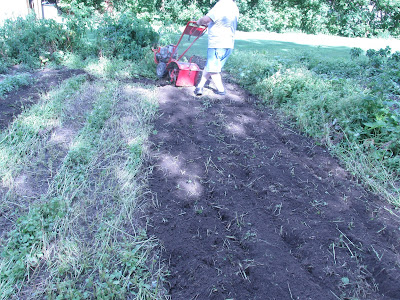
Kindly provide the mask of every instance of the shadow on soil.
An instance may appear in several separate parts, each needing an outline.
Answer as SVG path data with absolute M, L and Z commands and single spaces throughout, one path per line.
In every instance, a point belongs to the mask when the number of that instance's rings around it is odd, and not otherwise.
M 192 96 L 193 88 L 177 88 L 162 82 L 152 82 L 159 88 L 160 114 L 155 123 L 156 134 L 151 137 L 154 171 L 149 185 L 158 205 L 150 211 L 150 233 L 158 237 L 165 248 L 163 259 L 170 271 L 167 289 L 173 299 L 348 299 L 355 297 L 362 299 L 400 299 L 400 243 L 400 217 L 390 213 L 390 207 L 355 183 L 326 150 L 277 121 L 273 112 L 256 106 L 257 101 L 233 84 L 227 84 L 228 95 L 224 97 L 215 96 L 210 88 L 202 98 Z M 20 111 L 21 105 L 28 106 L 39 99 L 40 93 L 69 77 L 84 72 L 77 70 L 47 70 L 37 75 L 40 84 L 10 94 L 0 102 L 0 128 L 5 128 Z
M 351 177 L 325 149 L 315 145 L 313 141 L 280 124 L 268 109 L 257 108 L 255 100 L 231 82 L 227 87 L 228 95 L 224 97 L 214 95 L 210 88 L 202 98 L 192 96 L 193 88 L 159 87 L 160 115 L 155 124 L 156 134 L 151 137 L 154 169 L 149 185 L 158 205 L 150 211 L 150 233 L 158 237 L 165 248 L 163 258 L 170 271 L 168 290 L 172 299 L 349 299 L 353 297 L 365 299 L 400 299 L 400 258 L 399 254 L 400 218 L 390 214 L 387 205 L 355 183 Z

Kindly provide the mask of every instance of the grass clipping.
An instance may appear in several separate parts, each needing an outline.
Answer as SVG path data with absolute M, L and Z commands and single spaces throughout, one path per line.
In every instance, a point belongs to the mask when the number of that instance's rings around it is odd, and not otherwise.
M 15 229 L 9 231 L 2 250 L 2 260 L 0 266 L 0 280 L 1 298 L 20 297 L 41 298 L 45 295 L 51 298 L 64 299 L 78 298 L 123 299 L 129 298 L 142 299 L 162 299 L 162 288 L 163 272 L 158 264 L 157 243 L 153 238 L 148 237 L 138 221 L 145 205 L 143 197 L 147 174 L 142 162 L 146 152 L 146 140 L 151 129 L 150 123 L 156 112 L 155 98 L 151 90 L 135 86 L 123 85 L 115 81 L 84 84 L 73 97 L 67 92 L 69 105 L 74 96 L 78 104 L 80 98 L 76 96 L 86 87 L 96 91 L 95 98 L 82 126 L 77 132 L 56 173 L 51 179 L 47 192 L 41 195 L 41 200 L 32 204 L 29 211 L 19 217 L 15 224 Z M 28 160 L 21 159 L 25 164 L 29 164 Z M 37 146 L 43 147 L 45 140 Z M 16 173 L 21 169 L 15 166 Z M 14 288 L 22 285 L 21 289 Z

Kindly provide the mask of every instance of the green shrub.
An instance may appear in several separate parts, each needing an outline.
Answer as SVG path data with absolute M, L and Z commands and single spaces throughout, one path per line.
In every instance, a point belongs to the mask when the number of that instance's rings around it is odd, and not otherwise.
M 32 67 L 40 67 L 40 65 L 56 59 L 54 54 L 60 50 L 66 50 L 70 49 L 73 42 L 73 38 L 67 30 L 62 25 L 57 23 L 53 20 L 36 20 L 35 15 L 30 15 L 25 19 L 20 17 L 14 20 L 6 20 L 4 24 L 0 29 L 0 54 L 5 61 L 16 64 L 22 63 Z
M 29 74 L 17 74 L 19 75 L 7 76 L 1 81 L 0 82 L 0 97 L 2 97 L 8 93 L 12 91 L 17 89 L 22 86 L 27 86 L 32 84 L 34 80 L 33 79 Z
M 189 21 L 198 19 L 204 15 L 206 11 L 212 7 L 209 2 L 206 7 L 202 11 L 197 1 L 192 1 L 170 0 L 165 0 L 160 8 L 162 12 L 161 17 L 164 21 L 168 21 L 175 22 L 179 24 L 185 24 Z
M 0 61 L 0 74 L 4 74 L 7 73 L 9 65 L 8 65 L 6 61 L 2 60 L 4 61 Z
M 351 48 L 350 53 L 351 58 L 354 59 L 360 57 L 363 52 L 365 52 L 360 48 L 356 47 L 352 47 L 354 48 Z
M 131 13 L 123 13 L 116 16 L 105 14 L 98 27 L 95 32 L 96 36 L 96 44 L 99 55 L 110 58 L 113 57 L 125 59 L 136 59 L 140 58 L 148 51 L 150 46 L 156 43 L 158 39 L 158 35 L 152 28 L 149 23 L 139 19 Z
M 252 13 L 248 13 L 250 14 L 243 14 L 245 15 L 241 16 L 240 21 L 238 24 L 238 30 L 250 32 L 248 31 L 262 31 L 266 29 L 266 28 L 261 19 L 254 17 Z

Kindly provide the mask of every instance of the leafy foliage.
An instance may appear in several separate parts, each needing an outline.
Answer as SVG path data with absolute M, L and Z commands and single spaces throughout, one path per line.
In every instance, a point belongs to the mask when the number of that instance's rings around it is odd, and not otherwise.
M 9 281 L 13 285 L 25 278 L 27 272 L 35 268 L 39 265 L 40 261 L 44 254 L 43 252 L 44 248 L 39 247 L 46 241 L 55 236 L 56 232 L 53 231 L 57 219 L 65 216 L 65 208 L 61 199 L 54 198 L 48 202 L 31 209 L 29 213 L 20 217 L 17 221 L 15 229 L 8 234 L 9 238 L 8 243 L 1 253 L 2 259 L 8 262 L 10 268 L 2 268 L 0 271 L 0 281 L 3 282 Z M 10 294 L 13 291 L 9 290 Z
M 104 15 L 100 24 L 96 31 L 96 45 L 101 57 L 102 56 L 109 57 L 115 57 L 125 59 L 141 58 L 152 44 L 156 43 L 158 39 L 158 35 L 147 22 L 137 18 L 131 13 L 128 12 L 115 16 L 107 14 Z
M 22 86 L 27 86 L 33 83 L 33 78 L 28 74 L 20 74 L 16 75 L 10 76 L 5 77 L 1 82 L 0 80 L 0 97 L 5 97 L 3 96 L 10 92 L 17 89 Z
M 400 53 L 396 52 L 392 54 L 389 47 L 378 50 L 368 50 L 364 55 L 362 49 L 354 49 L 350 51 L 351 58 L 328 59 L 316 53 L 294 53 L 284 56 L 268 57 L 268 53 L 241 53 L 234 55 L 228 64 L 228 68 L 233 71 L 240 83 L 254 93 L 260 95 L 267 101 L 291 116 L 306 133 L 328 143 L 339 144 L 345 148 L 355 144 L 372 160 L 384 164 L 389 173 L 400 175 L 400 70 L 399 59 Z
M 354 1 L 340 0 L 333 1 L 327 0 L 236 0 L 241 14 L 238 28 L 245 31 L 266 30 L 277 32 L 292 31 L 302 31 L 308 33 L 326 33 L 345 36 L 382 36 L 387 35 L 398 36 L 400 32 L 400 8 L 398 1 L 388 0 L 383 1 L 373 0 L 358 0 Z M 108 11 L 128 11 L 149 21 L 160 20 L 164 22 L 176 22 L 182 24 L 190 20 L 196 19 L 207 13 L 208 11 L 217 1 L 199 0 L 195 1 L 183 0 L 147 0 L 143 1 L 127 0 L 60 0 L 61 6 L 66 6 L 72 10 L 76 7 L 90 7 L 101 12 Z
M 0 56 L 5 62 L 16 64 L 22 63 L 32 67 L 38 67 L 49 60 L 57 61 L 57 51 L 65 51 L 71 48 L 73 41 L 73 36 L 62 25 L 57 23 L 53 20 L 36 20 L 35 15 L 30 15 L 25 19 L 20 17 L 15 20 L 10 19 L 5 21 L 4 26 L 0 28 Z
M 75 57 L 86 58 L 98 57 L 102 58 L 130 60 L 134 61 L 143 60 L 152 45 L 157 43 L 159 36 L 151 26 L 149 22 L 138 18 L 131 10 L 124 13 L 102 14 L 97 13 L 93 7 L 86 6 L 83 1 L 71 0 L 68 6 L 59 5 L 64 11 L 66 18 L 64 24 L 57 23 L 53 20 L 37 20 L 34 15 L 30 15 L 26 18 L 11 19 L 6 21 L 3 27 L 0 27 L 0 73 L 6 73 L 9 66 L 13 64 L 23 64 L 30 68 L 38 68 L 48 63 L 63 63 L 73 53 Z M 12 88 L 11 83 L 4 83 L 1 94 Z M 134 76 L 137 76 L 138 70 L 134 70 Z M 148 71 L 145 67 L 144 73 Z

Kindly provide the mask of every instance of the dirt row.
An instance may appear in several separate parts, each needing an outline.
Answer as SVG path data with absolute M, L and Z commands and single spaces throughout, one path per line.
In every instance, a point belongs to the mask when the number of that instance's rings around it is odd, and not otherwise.
M 364 190 L 323 147 L 316 146 L 314 142 L 281 123 L 270 110 L 256 106 L 258 101 L 231 82 L 227 85 L 228 95 L 224 97 L 214 95 L 212 88 L 207 89 L 204 97 L 194 97 L 192 88 L 180 88 L 165 86 L 159 88 L 160 114 L 155 124 L 157 134 L 152 137 L 155 170 L 149 183 L 152 193 L 156 196 L 158 207 L 149 212 L 151 219 L 151 233 L 159 238 L 165 250 L 163 258 L 171 273 L 168 279 L 168 288 L 172 299 L 354 299 L 400 299 L 400 243 L 400 218 L 390 213 L 391 207 L 376 196 Z
M 40 99 L 41 95 L 59 84 L 63 81 L 72 76 L 85 73 L 83 70 L 76 70 L 64 68 L 62 69 L 45 69 L 35 72 L 31 75 L 34 80 L 34 85 L 23 87 L 8 94 L 2 98 L 0 96 L 0 129 L 5 129 L 13 119 L 25 109 L 36 103 Z M 18 73 L 18 68 L 14 72 Z
M 170 271 L 166 287 L 172 299 L 350 299 L 400 299 L 400 213 L 386 203 L 357 184 L 354 180 L 326 150 L 282 123 L 270 109 L 257 105 L 258 101 L 233 83 L 227 83 L 228 96 L 215 96 L 211 87 L 203 97 L 194 97 L 192 88 L 176 88 L 162 81 L 152 82 L 147 82 L 158 86 L 160 109 L 151 140 L 152 155 L 149 164 L 155 168 L 149 182 L 149 188 L 156 205 L 147 212 L 149 219 L 149 234 L 157 237 L 164 248 L 162 260 Z M 82 70 L 65 70 L 44 70 L 34 75 L 38 80 L 36 85 L 12 93 L 0 101 L 0 126 L 3 131 L 23 107 L 35 103 L 43 92 Z M 32 172 L 32 177 L 21 178 L 21 183 L 31 183 L 28 189 L 19 191 L 26 196 L 31 192 L 39 192 L 47 186 L 33 186 L 35 182 L 45 182 L 45 178 Z M 8 216 L 2 214 L 2 227 L 8 228 L 11 224 Z

